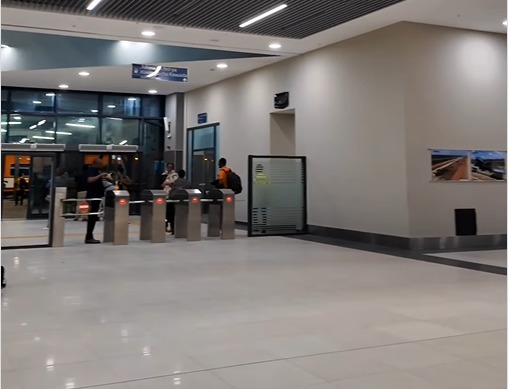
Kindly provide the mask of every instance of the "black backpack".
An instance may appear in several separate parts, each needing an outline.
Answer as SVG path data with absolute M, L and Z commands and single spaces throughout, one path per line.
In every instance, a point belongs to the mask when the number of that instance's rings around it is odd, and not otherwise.
M 239 194 L 243 191 L 241 179 L 235 172 L 231 171 L 230 171 L 227 176 L 227 182 L 228 188 L 232 190 L 235 194 Z

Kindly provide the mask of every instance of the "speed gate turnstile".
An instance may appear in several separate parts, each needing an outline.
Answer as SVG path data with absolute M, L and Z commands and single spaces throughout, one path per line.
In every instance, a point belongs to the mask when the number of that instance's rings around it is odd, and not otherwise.
M 233 191 L 229 189 L 212 189 L 207 194 L 209 202 L 208 229 L 207 237 L 220 237 L 225 240 L 235 238 L 235 195 Z
M 140 240 L 150 240 L 151 243 L 162 243 L 166 242 L 165 222 L 167 194 L 165 190 L 145 190 L 142 194 L 142 199 L 144 202 L 141 206 L 140 236 Z

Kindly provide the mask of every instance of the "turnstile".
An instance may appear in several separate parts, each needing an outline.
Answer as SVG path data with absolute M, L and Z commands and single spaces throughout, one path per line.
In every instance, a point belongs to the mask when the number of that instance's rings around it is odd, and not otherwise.
M 177 200 L 175 204 L 175 238 L 187 238 L 188 241 L 197 241 L 201 240 L 201 199 L 202 193 L 197 189 L 189 189 L 185 190 L 179 190 L 172 194 L 172 199 Z
M 166 202 L 167 193 L 162 190 L 145 190 L 142 194 L 142 200 L 146 201 L 142 203 L 141 210 L 140 240 L 149 240 L 153 243 L 162 243 L 166 242 L 165 226 Z
M 235 239 L 235 195 L 233 191 L 229 189 L 213 189 L 206 193 L 209 200 L 210 200 L 208 218 L 208 237 L 221 237 L 221 239 Z
M 64 245 L 65 224 L 65 220 L 62 216 L 63 204 L 62 200 L 64 200 L 66 196 L 67 188 L 61 187 L 54 188 L 55 193 L 52 200 L 54 202 L 50 205 L 53 207 L 53 218 L 52 218 L 50 227 L 52 232 L 51 237 L 51 247 L 63 247 Z
M 118 191 L 107 191 L 105 196 L 104 213 L 104 233 L 103 242 L 107 243 L 111 242 L 115 245 L 127 245 L 129 238 L 129 192 L 120 190 Z

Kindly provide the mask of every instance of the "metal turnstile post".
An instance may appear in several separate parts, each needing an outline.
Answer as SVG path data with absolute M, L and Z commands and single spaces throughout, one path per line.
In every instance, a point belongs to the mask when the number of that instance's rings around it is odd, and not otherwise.
M 52 205 L 53 209 L 52 219 L 50 224 L 51 228 L 51 239 L 52 237 L 51 246 L 54 247 L 64 247 L 65 222 L 65 218 L 62 216 L 64 203 L 61 201 L 64 200 L 66 196 L 67 188 L 60 187 L 56 187 Z
M 146 201 L 141 206 L 140 240 L 149 240 L 153 243 L 162 243 L 166 242 L 165 226 L 166 204 L 166 192 L 162 190 L 147 190 L 142 193 L 142 199 Z
M 228 189 L 222 189 L 223 199 L 221 206 L 221 239 L 227 240 L 235 238 L 235 194 L 232 190 Z
M 208 220 L 207 237 L 221 237 L 221 221 L 222 203 L 223 196 L 222 192 L 218 189 L 210 189 L 206 194 L 207 199 L 211 202 L 208 205 Z
M 196 189 L 192 189 L 188 190 L 182 190 L 175 194 L 175 199 L 180 201 L 175 204 L 175 238 L 187 238 L 188 241 L 197 241 L 201 240 L 201 192 Z
M 104 235 L 103 240 L 106 244 L 110 242 L 116 245 L 127 245 L 129 238 L 129 192 L 125 191 L 108 191 L 105 196 L 104 215 Z

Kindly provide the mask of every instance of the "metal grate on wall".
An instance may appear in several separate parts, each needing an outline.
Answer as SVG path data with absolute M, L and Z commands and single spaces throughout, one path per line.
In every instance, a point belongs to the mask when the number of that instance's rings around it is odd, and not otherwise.
M 245 33 L 277 37 L 301 39 L 399 3 L 406 0 L 208 0 L 103 0 L 91 13 L 85 9 L 90 0 L 2 0 L 2 7 L 11 7 L 99 17 L 111 19 L 134 21 L 138 22 L 222 31 Z M 288 4 L 286 9 L 245 28 L 239 28 L 240 24 L 282 4 Z

